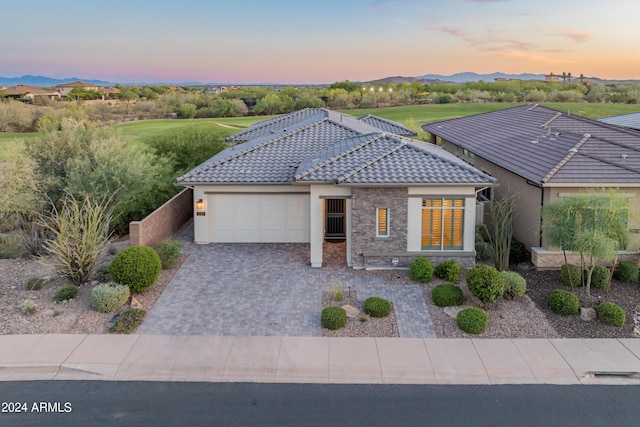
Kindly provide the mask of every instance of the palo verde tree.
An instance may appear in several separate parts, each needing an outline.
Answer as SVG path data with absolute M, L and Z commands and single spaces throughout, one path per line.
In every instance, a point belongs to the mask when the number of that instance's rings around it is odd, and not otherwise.
M 595 191 L 553 202 L 543 208 L 543 224 L 542 231 L 549 244 L 560 247 L 564 251 L 572 251 L 580 254 L 583 266 L 587 271 L 585 287 L 586 294 L 590 296 L 590 287 L 592 274 L 596 266 L 596 260 L 613 261 L 614 268 L 617 261 L 617 251 L 625 249 L 628 245 L 630 240 L 630 234 L 628 229 L 629 207 L 629 199 L 621 195 L 615 190 Z M 585 256 L 588 260 L 585 266 Z

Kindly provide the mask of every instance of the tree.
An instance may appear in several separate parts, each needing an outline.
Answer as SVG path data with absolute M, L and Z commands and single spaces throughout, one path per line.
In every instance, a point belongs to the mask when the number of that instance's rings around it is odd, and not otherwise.
M 343 89 L 348 92 L 359 91 L 361 88 L 361 84 L 353 82 L 351 82 L 348 80 L 347 80 L 339 82 L 335 82 L 329 86 L 329 90 L 336 89 Z
M 617 251 L 624 249 L 629 245 L 630 235 L 627 224 L 629 216 L 629 200 L 613 189 L 606 192 L 596 191 L 583 195 L 565 198 L 551 203 L 543 208 L 543 235 L 551 245 L 558 246 L 564 251 L 571 251 L 579 253 L 587 273 L 585 287 L 586 294 L 590 296 L 590 287 L 592 275 L 598 260 L 614 262 L 614 267 L 617 260 Z M 585 254 L 588 259 L 588 264 L 584 265 L 584 258 Z
M 515 204 L 518 199 L 518 194 L 503 197 L 499 200 L 492 199 L 489 204 L 489 209 L 491 221 L 491 225 L 490 242 L 492 247 L 494 263 L 497 270 L 502 271 L 508 270 L 509 266 L 509 259 L 513 230 L 513 213 Z
M 254 113 L 261 115 L 281 114 L 293 111 L 294 103 L 293 99 L 289 96 L 285 94 L 269 93 L 263 98 L 257 101 L 257 102 L 253 109 Z

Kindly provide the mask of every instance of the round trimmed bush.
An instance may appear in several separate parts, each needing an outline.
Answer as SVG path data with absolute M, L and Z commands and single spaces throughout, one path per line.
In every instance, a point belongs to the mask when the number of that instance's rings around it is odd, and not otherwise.
M 505 289 L 503 295 L 504 299 L 512 299 L 516 297 L 520 297 L 524 295 L 526 291 L 526 281 L 521 275 L 516 272 L 510 271 L 501 271 L 500 274 L 504 277 L 505 281 Z
M 113 311 L 119 308 L 127 302 L 130 296 L 130 290 L 128 286 L 119 284 L 112 282 L 98 284 L 92 289 L 91 296 L 91 305 L 96 311 L 104 313 Z
M 109 269 L 109 275 L 114 282 L 128 286 L 132 292 L 140 292 L 152 285 L 156 282 L 160 274 L 162 267 L 161 261 L 156 251 L 149 247 L 137 245 L 125 249 L 118 253 L 112 262 Z
M 440 278 L 449 282 L 456 283 L 459 281 L 459 273 L 463 266 L 455 261 L 453 260 L 449 260 L 439 264 L 435 269 L 435 273 L 436 277 Z
M 618 327 L 623 326 L 626 320 L 626 315 L 624 311 L 621 307 L 614 303 L 610 302 L 603 302 L 598 306 L 597 311 L 598 318 L 605 324 Z
M 605 289 L 609 282 L 610 273 L 609 269 L 603 266 L 595 266 L 592 273 L 591 284 L 592 287 L 600 289 Z
M 551 294 L 549 300 L 549 307 L 556 313 L 562 315 L 570 315 L 577 314 L 579 310 L 579 300 L 577 296 L 572 292 L 560 289 L 555 289 Z
M 347 315 L 345 309 L 337 306 L 323 308 L 321 316 L 321 321 L 322 327 L 331 330 L 336 330 L 345 326 L 347 322 Z
M 614 277 L 621 282 L 626 283 L 634 283 L 638 282 L 639 274 L 639 268 L 635 263 L 627 261 L 620 261 L 617 265 L 614 271 Z
M 435 305 L 439 307 L 455 306 L 462 305 L 464 298 L 462 290 L 458 286 L 451 284 L 445 284 L 436 286 L 432 290 L 432 299 Z
M 416 257 L 412 262 L 410 269 L 410 276 L 411 280 L 421 283 L 426 283 L 430 281 L 433 277 L 434 269 L 433 263 L 429 260 L 423 257 Z
M 527 253 L 525 245 L 521 242 L 515 239 L 512 239 L 510 248 L 509 261 L 512 264 L 517 264 L 523 262 L 527 260 Z
M 66 285 L 58 290 L 53 298 L 55 302 L 60 302 L 69 300 L 77 296 L 78 291 L 78 287 L 74 285 Z
M 467 286 L 472 294 L 486 304 L 490 304 L 494 302 L 503 295 L 505 288 L 505 279 L 498 270 L 490 266 L 482 264 L 476 264 L 469 271 L 466 278 Z
M 391 310 L 391 304 L 388 300 L 378 297 L 373 296 L 366 299 L 364 305 L 364 312 L 372 317 L 376 318 L 380 318 L 385 317 L 389 315 Z
M 572 287 L 581 286 L 581 268 L 575 265 L 571 264 L 562 264 L 560 271 L 560 276 L 562 283 L 566 286 L 571 287 L 571 283 L 574 286 Z M 570 282 L 569 277 L 572 277 Z
M 472 334 L 479 334 L 485 331 L 488 325 L 488 319 L 486 313 L 480 309 L 474 307 L 470 307 L 460 311 L 457 315 L 456 320 L 459 328 L 463 331 Z

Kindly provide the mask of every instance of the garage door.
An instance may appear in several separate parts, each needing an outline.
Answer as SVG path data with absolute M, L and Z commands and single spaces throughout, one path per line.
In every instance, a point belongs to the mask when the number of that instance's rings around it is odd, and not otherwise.
M 209 238 L 211 242 L 259 242 L 270 243 L 287 242 L 306 243 L 310 242 L 309 221 L 309 194 L 248 194 L 235 193 L 231 194 L 214 194 L 208 196 L 209 228 Z

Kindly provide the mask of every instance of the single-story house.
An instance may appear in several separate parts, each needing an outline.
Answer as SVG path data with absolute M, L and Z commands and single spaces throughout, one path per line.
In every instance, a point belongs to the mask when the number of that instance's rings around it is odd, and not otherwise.
M 231 137 L 233 145 L 177 179 L 176 184 L 194 189 L 194 234 L 196 243 L 237 242 L 293 242 L 310 244 L 310 266 L 322 267 L 324 240 L 342 239 L 346 241 L 346 264 L 354 268 L 380 268 L 407 267 L 415 256 L 427 256 L 436 263 L 453 258 L 471 266 L 475 257 L 474 242 L 476 214 L 476 192 L 494 184 L 495 180 L 437 146 L 407 138 L 415 133 L 398 123 L 371 116 L 358 118 L 325 109 L 305 109 L 255 124 Z
M 33 101 L 37 97 L 45 97 L 51 99 L 61 98 L 61 96 L 59 92 L 55 90 L 21 85 L 5 88 L 0 94 L 0 96 L 22 100 Z
M 539 268 L 557 268 L 562 264 L 563 258 L 558 248 L 549 247 L 541 233 L 541 208 L 553 201 L 577 195 L 594 188 L 617 188 L 631 199 L 630 207 L 636 212 L 640 212 L 640 132 L 536 105 L 523 105 L 502 110 L 423 125 L 423 129 L 431 134 L 431 141 L 469 164 L 498 179 L 498 186 L 494 189 L 496 198 L 509 194 L 519 194 L 514 219 L 514 237 L 524 243 L 532 254 L 532 262 Z M 638 243 L 637 237 L 622 256 L 631 259 L 637 259 Z M 629 229 L 638 236 L 640 227 L 631 215 Z
M 100 87 L 94 84 L 89 83 L 81 81 L 77 81 L 69 83 L 63 83 L 56 85 L 57 89 L 63 97 L 67 97 L 73 89 L 77 88 L 94 91 L 99 91 Z

